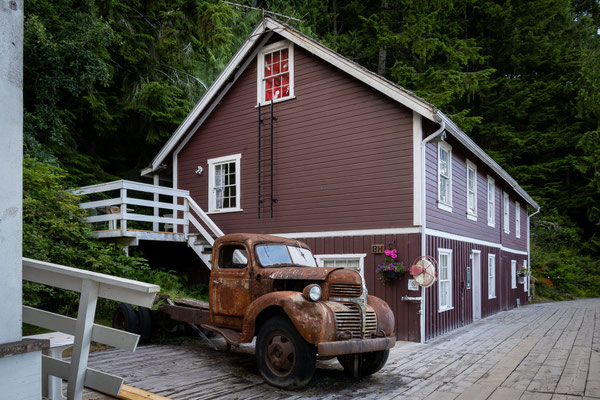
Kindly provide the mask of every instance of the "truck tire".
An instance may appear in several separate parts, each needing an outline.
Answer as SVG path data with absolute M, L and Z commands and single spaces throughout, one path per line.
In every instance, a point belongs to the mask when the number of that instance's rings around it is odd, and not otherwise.
M 140 337 L 139 342 L 141 344 L 146 344 L 150 342 L 151 330 L 151 313 L 149 308 L 143 307 L 139 307 L 137 314 L 137 320 L 139 323 L 139 333 Z
M 337 357 L 344 370 L 345 374 L 351 378 L 358 377 L 365 377 L 373 374 L 379 371 L 386 363 L 389 355 L 389 350 L 366 353 L 355 355 L 341 355 Z M 355 376 L 354 365 L 354 357 L 359 357 L 358 376 Z
M 316 347 L 305 341 L 290 321 L 285 318 L 277 316 L 269 319 L 260 327 L 257 337 L 256 346 L 256 358 L 259 371 L 266 382 L 274 386 L 285 389 L 295 389 L 303 387 L 312 379 L 316 366 Z
M 126 303 L 120 303 L 115 310 L 113 314 L 113 318 L 112 325 L 113 328 L 125 331 L 132 333 L 137 333 L 138 327 L 138 321 L 135 309 L 130 304 Z

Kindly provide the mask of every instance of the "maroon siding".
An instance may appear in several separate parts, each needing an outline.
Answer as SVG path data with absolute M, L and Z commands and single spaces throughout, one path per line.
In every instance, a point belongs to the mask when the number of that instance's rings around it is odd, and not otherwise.
M 375 272 L 377 265 L 384 261 L 384 255 L 371 254 L 371 244 L 384 244 L 386 248 L 390 246 L 398 250 L 399 259 L 406 265 L 410 265 L 414 259 L 420 255 L 420 247 L 421 239 L 419 234 L 409 234 L 405 235 L 376 235 L 345 237 L 311 238 L 301 239 L 310 246 L 314 254 L 356 254 L 367 253 L 364 263 L 364 274 L 369 294 L 382 298 L 389 304 L 394 313 L 396 320 L 396 335 L 398 340 L 420 341 L 420 318 L 419 313 L 420 303 L 413 303 L 400 300 L 403 295 L 417 297 L 421 294 L 416 291 L 408 291 L 408 274 L 397 281 L 385 284 L 378 280 Z
M 515 289 L 512 289 L 511 284 L 511 260 L 517 260 L 517 266 L 516 271 L 518 272 L 523 267 L 523 261 L 528 259 L 526 255 L 516 254 L 508 252 L 502 251 L 502 261 L 500 266 L 505 275 L 505 279 L 501 284 L 503 288 L 503 305 L 503 310 L 511 309 L 515 307 L 519 298 L 520 304 L 525 304 L 528 299 L 528 293 L 524 291 L 524 284 L 518 282 L 518 276 L 517 279 L 517 284 Z
M 469 160 L 477 165 L 477 209 L 478 215 L 477 222 L 467 219 L 466 166 L 466 157 L 458 143 L 448 140 L 452 147 L 452 195 L 453 211 L 449 212 L 438 208 L 437 167 L 438 153 L 438 143 L 428 143 L 426 150 L 426 172 L 427 182 L 426 186 L 427 228 L 434 229 L 446 232 L 475 238 L 495 243 L 500 243 L 499 217 L 501 217 L 499 205 L 501 200 L 501 194 L 496 189 L 496 229 L 487 225 L 487 173 L 485 168 L 477 163 L 475 158 Z
M 257 218 L 258 177 L 257 168 L 257 135 L 256 62 L 252 62 L 222 101 L 178 155 L 178 188 L 189 190 L 199 206 L 208 209 L 208 172 L 198 176 L 194 172 L 200 164 L 207 172 L 207 159 L 241 153 L 241 205 L 243 212 L 215 214 L 211 216 L 224 232 L 264 232 L 273 233 L 399 227 L 412 226 L 413 219 L 412 142 L 412 112 L 296 46 L 295 51 L 295 99 L 275 104 L 274 167 L 274 197 L 278 200 L 274 208 L 274 218 Z
M 517 272 L 522 265 L 523 260 L 528 258 L 524 255 L 518 255 L 501 251 L 499 248 L 479 245 L 471 243 L 441 238 L 427 235 L 427 253 L 438 259 L 438 248 L 452 249 L 452 293 L 453 309 L 439 312 L 438 287 L 438 282 L 426 290 L 426 318 L 425 339 L 427 340 L 444 333 L 473 322 L 473 288 L 477 283 L 472 281 L 471 289 L 467 289 L 466 282 L 467 266 L 473 266 L 470 257 L 473 250 L 479 250 L 481 254 L 481 278 L 479 283 L 481 288 L 481 314 L 482 318 L 489 316 L 503 310 L 514 308 L 516 304 L 516 298 L 520 299 L 521 304 L 525 304 L 527 300 L 527 294 L 523 289 L 523 284 L 517 283 L 517 289 L 511 289 L 511 273 L 510 260 L 517 260 Z M 489 300 L 488 279 L 488 254 L 496 254 L 496 297 Z
M 510 222 L 509 227 L 511 231 L 507 234 L 505 234 L 503 225 L 504 221 L 503 214 L 501 218 L 502 230 L 502 245 L 511 249 L 525 251 L 527 250 L 527 214 L 524 202 L 520 201 L 521 210 L 521 218 L 520 225 L 521 227 L 520 238 L 516 238 L 516 213 L 515 196 L 509 192 L 510 206 L 509 216 Z
M 427 228 L 472 238 L 502 245 L 511 249 L 523 251 L 527 251 L 527 214 L 525 201 L 519 199 L 521 207 L 521 238 L 515 238 L 515 202 L 516 196 L 514 192 L 510 192 L 510 234 L 505 234 L 503 228 L 503 192 L 505 188 L 500 177 L 490 172 L 488 168 L 473 157 L 468 159 L 477 165 L 477 221 L 473 221 L 467 218 L 467 200 L 466 183 L 467 158 L 466 153 L 458 143 L 449 138 L 448 142 L 452 147 L 452 200 L 453 206 L 452 213 L 438 208 L 437 157 L 438 143 L 428 143 L 426 151 L 426 186 Z M 487 175 L 494 177 L 496 187 L 495 194 L 495 227 L 490 227 L 487 223 L 488 218 L 487 201 Z

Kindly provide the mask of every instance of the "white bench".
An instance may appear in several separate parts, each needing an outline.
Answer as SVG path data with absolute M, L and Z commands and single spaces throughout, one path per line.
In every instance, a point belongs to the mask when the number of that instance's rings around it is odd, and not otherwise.
M 27 338 L 40 339 L 46 339 L 50 340 L 50 348 L 44 351 L 44 354 L 57 359 L 61 360 L 63 351 L 74 345 L 74 336 L 60 332 L 49 332 L 49 333 L 27 336 Z M 62 387 L 62 379 L 59 377 L 51 376 L 44 374 L 42 378 L 43 385 L 47 386 L 48 394 L 48 398 L 51 400 L 66 400 L 63 394 Z

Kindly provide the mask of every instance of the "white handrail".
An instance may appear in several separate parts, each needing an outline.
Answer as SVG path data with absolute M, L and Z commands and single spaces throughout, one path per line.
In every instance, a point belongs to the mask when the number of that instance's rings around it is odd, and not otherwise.
M 186 196 L 185 199 L 188 203 L 190 205 L 190 209 L 196 213 L 205 224 L 209 227 L 213 234 L 217 237 L 223 236 L 224 234 L 220 229 L 200 207 L 190 196 Z
M 131 350 L 135 349 L 139 336 L 105 327 L 100 327 L 94 324 L 94 317 L 98 297 L 124 302 L 148 308 L 153 304 L 154 298 L 160 286 L 136 281 L 27 258 L 23 258 L 23 280 L 44 284 L 81 293 L 77 320 L 60 315 L 28 307 L 23 308 L 23 321 L 28 323 L 74 335 L 74 345 L 70 364 L 50 357 L 44 357 L 42 366 L 44 373 L 68 379 L 68 399 L 81 399 L 84 385 L 117 396 L 124 379 L 102 372 L 88 369 L 87 364 L 91 340 Z

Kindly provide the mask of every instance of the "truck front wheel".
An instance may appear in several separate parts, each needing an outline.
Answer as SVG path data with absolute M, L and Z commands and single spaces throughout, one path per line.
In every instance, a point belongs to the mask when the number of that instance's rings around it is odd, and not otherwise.
M 386 363 L 389 355 L 389 350 L 375 352 L 365 353 L 354 355 L 341 355 L 337 357 L 344 370 L 346 375 L 352 378 L 363 377 L 371 375 L 379 371 Z
M 303 387 L 312 379 L 316 366 L 316 348 L 304 340 L 290 321 L 282 317 L 272 317 L 261 326 L 257 335 L 256 350 L 256 359 L 259 370 L 266 382 L 274 386 L 286 389 L 295 389 Z

